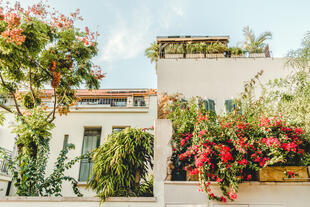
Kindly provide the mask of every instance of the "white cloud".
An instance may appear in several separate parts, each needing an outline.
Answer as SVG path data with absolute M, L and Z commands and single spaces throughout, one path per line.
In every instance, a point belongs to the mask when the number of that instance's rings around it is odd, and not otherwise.
M 104 61 L 109 61 L 124 60 L 134 58 L 139 55 L 143 53 L 145 49 L 155 38 L 158 34 L 161 28 L 168 29 L 175 20 L 177 18 L 184 17 L 184 11 L 182 1 L 171 0 L 170 2 L 161 8 L 157 11 L 148 7 L 148 5 L 141 5 L 128 15 L 128 13 L 116 12 L 117 21 L 111 30 L 107 33 L 105 35 L 106 40 L 103 46 L 103 53 L 100 59 Z

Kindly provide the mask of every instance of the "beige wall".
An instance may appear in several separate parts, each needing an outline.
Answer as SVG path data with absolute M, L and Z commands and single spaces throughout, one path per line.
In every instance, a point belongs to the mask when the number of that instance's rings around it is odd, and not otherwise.
M 181 93 L 186 97 L 199 96 L 215 100 L 216 104 L 216 108 L 219 113 L 224 107 L 224 103 L 225 99 L 236 98 L 243 90 L 244 82 L 249 80 L 255 76 L 260 70 L 264 70 L 264 74 L 262 78 L 262 82 L 266 82 L 267 80 L 281 77 L 289 73 L 289 69 L 285 67 L 286 59 L 282 58 L 220 58 L 218 59 L 159 59 L 157 66 L 157 84 L 159 93 L 167 92 L 168 94 Z

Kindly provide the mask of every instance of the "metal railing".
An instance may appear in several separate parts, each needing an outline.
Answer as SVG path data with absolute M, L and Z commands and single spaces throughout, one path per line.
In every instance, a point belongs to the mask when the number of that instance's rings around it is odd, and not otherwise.
M 3 159 L 0 159 L 0 173 L 6 174 L 8 175 L 9 173 L 7 163 L 8 165 L 8 161 Z M 0 151 L 1 151 L 5 152 L 7 156 L 12 157 L 12 151 L 10 151 L 4 148 L 0 147 Z
M 111 107 L 126 107 L 127 105 L 127 98 L 88 98 L 86 99 L 82 98 L 78 103 L 78 105 L 103 105 Z

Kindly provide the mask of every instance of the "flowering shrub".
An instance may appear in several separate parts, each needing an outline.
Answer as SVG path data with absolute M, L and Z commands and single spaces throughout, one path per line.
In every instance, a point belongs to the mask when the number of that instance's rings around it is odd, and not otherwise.
M 246 180 L 253 180 L 257 171 L 264 167 L 272 165 L 304 165 L 303 158 L 305 153 L 309 154 L 310 146 L 309 141 L 305 139 L 305 131 L 295 126 L 290 125 L 278 117 L 268 118 L 260 118 L 250 117 L 234 112 L 229 115 L 219 116 L 217 120 L 211 119 L 207 116 L 200 115 L 197 120 L 193 135 L 192 145 L 188 147 L 184 153 L 180 154 L 179 159 L 183 160 L 187 163 L 192 160 L 193 162 L 184 168 L 192 175 L 198 174 L 201 187 L 208 195 L 210 199 L 226 202 L 227 199 L 233 200 L 237 199 L 238 184 Z M 215 195 L 210 188 L 210 181 L 216 181 L 220 187 L 222 195 Z M 287 174 L 291 177 L 295 176 L 292 174 Z

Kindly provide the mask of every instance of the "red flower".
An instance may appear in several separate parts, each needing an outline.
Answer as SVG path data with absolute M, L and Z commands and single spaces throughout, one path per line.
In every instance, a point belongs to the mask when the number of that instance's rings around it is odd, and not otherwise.
M 245 159 L 241 159 L 243 160 L 239 160 L 238 163 L 238 164 L 243 165 L 247 165 L 248 161 Z
M 182 147 L 185 143 L 187 141 L 185 139 L 181 139 L 181 142 L 180 143 Z
M 237 199 L 237 196 L 235 192 L 229 192 L 229 195 L 230 199 L 235 200 Z

